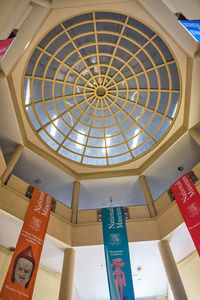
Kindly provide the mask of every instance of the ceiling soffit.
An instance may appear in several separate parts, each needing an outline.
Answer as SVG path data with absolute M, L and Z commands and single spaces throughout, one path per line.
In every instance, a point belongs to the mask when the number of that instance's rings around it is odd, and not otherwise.
M 11 90 L 15 107 L 19 108 L 20 115 L 19 120 L 23 135 L 24 143 L 27 147 L 44 157 L 65 171 L 73 177 L 77 179 L 119 176 L 138 175 L 156 159 L 184 133 L 185 129 L 184 122 L 185 92 L 186 81 L 187 59 L 186 55 L 180 49 L 152 19 L 149 15 L 144 12 L 136 3 L 128 3 L 123 5 L 123 8 L 119 6 L 119 11 L 124 14 L 130 14 L 130 11 L 134 11 L 134 17 L 140 20 L 145 20 L 146 25 L 151 24 L 151 28 L 161 36 L 162 36 L 167 45 L 173 50 L 174 57 L 179 67 L 180 81 L 182 91 L 179 112 L 171 129 L 162 141 L 152 150 L 143 157 L 140 158 L 127 164 L 123 164 L 112 167 L 98 167 L 84 166 L 65 158 L 59 156 L 54 153 L 42 142 L 39 139 L 33 131 L 25 115 L 25 111 L 22 100 L 23 91 L 21 90 L 22 82 L 22 77 L 26 63 L 31 54 L 32 49 L 37 45 L 42 36 L 52 28 L 52 24 L 56 24 L 67 17 L 70 17 L 74 14 L 81 13 L 87 9 L 81 10 L 80 8 L 68 9 L 61 9 L 53 10 L 27 49 L 25 53 L 21 58 L 20 62 L 16 65 L 9 77 L 9 83 Z M 104 10 L 110 10 L 110 5 L 104 6 Z M 96 88 L 94 93 L 98 94 L 98 88 Z M 104 97 L 103 96 L 99 94 L 99 97 Z M 100 10 L 98 6 L 96 10 Z

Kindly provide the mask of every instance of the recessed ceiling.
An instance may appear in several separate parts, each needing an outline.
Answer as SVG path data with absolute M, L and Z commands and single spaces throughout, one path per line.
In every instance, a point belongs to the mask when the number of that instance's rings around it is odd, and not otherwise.
M 79 204 L 79 210 L 94 209 L 105 207 L 114 207 L 121 206 L 122 201 L 124 206 L 129 206 L 146 205 L 146 203 L 142 190 L 138 177 L 134 176 L 134 177 L 109 178 L 106 179 L 90 180 L 81 181 L 80 187 Z
M 58 201 L 71 208 L 72 193 L 73 187 L 73 179 L 65 173 L 60 170 L 46 161 L 42 158 L 40 158 L 34 153 L 27 149 L 25 149 L 18 162 L 13 170 L 13 174 L 28 183 L 28 184 L 36 186 L 45 192 L 49 193 L 53 197 Z M 31 170 L 31 172 L 27 172 L 27 170 Z
M 23 84 L 24 94 L 24 107 L 33 129 L 44 143 L 58 154 L 83 165 L 100 166 L 113 166 L 134 160 L 142 156 L 156 146 L 167 133 L 172 125 L 177 113 L 180 102 L 180 78 L 177 64 L 172 52 L 157 32 L 140 21 L 124 14 L 109 12 L 90 12 L 73 17 L 60 23 L 52 29 L 42 38 L 34 49 L 26 65 Z

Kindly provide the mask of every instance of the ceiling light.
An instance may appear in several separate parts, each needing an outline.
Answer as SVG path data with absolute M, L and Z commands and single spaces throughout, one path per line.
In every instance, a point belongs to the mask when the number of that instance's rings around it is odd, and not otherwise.
M 71 126 L 73 126 L 73 120 L 71 114 L 69 112 L 67 113 L 69 117 L 71 122 Z
M 111 142 L 111 139 L 109 134 L 108 137 L 107 135 L 105 140 L 106 144 L 106 147 L 109 147 Z M 109 148 L 107 148 L 107 154 L 109 152 Z
M 179 170 L 180 172 L 184 170 L 184 167 L 182 166 L 178 166 L 177 170 L 178 168 L 178 172 Z
M 106 154 L 105 141 L 106 140 L 103 140 L 102 147 L 102 153 Z
M 137 95 L 137 91 L 135 91 L 131 97 L 130 99 L 134 102 L 135 102 Z
M 56 128 L 55 125 L 56 127 L 58 123 L 58 119 L 54 121 L 53 122 L 54 125 L 51 125 L 51 130 L 50 134 L 53 136 L 55 136 L 56 132 Z M 56 117 L 56 115 L 54 115 L 53 119 L 57 118 Z
M 77 134 L 77 140 L 78 144 L 77 142 L 77 148 L 82 149 L 83 146 L 79 144 L 83 144 L 84 143 L 85 135 L 84 137 L 85 132 L 80 130 L 79 132 L 81 132 Z
M 15 248 L 14 247 L 10 247 L 7 249 L 11 252 L 14 252 L 15 250 Z
M 30 41 L 28 41 L 25 46 L 24 49 L 25 50 L 26 50 L 30 43 Z
M 28 105 L 30 102 L 30 80 L 28 77 L 27 82 L 26 90 L 25 97 L 25 105 Z
M 135 130 L 135 137 L 133 138 L 132 149 L 134 149 L 137 146 L 137 142 L 138 142 L 139 135 L 137 135 L 139 133 L 139 129 L 137 129 Z M 137 135 L 137 136 L 136 135 Z
M 32 182 L 36 185 L 40 185 L 42 182 L 42 180 L 40 179 L 36 179 Z
M 172 114 L 172 118 L 174 118 L 175 112 L 176 114 L 177 108 L 178 102 L 177 102 L 174 108 L 174 110 Z

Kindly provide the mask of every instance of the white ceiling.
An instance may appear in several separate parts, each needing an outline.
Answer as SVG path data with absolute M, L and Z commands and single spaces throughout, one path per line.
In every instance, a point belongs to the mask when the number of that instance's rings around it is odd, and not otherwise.
M 188 133 L 187 133 L 181 137 L 176 144 L 175 144 L 170 148 L 152 165 L 145 172 L 146 177 L 154 200 L 156 199 L 165 191 L 177 180 L 186 172 L 190 171 L 200 160 L 200 148 L 198 144 L 192 139 Z M 182 172 L 178 171 L 178 166 L 183 166 L 184 168 Z
M 187 1 L 189 0 L 178 0 L 174 1 L 170 0 L 162 0 L 162 1 L 171 11 L 175 13 L 180 12 L 184 15 L 187 19 L 192 20 L 198 19 L 200 15 L 200 10 L 199 1 L 197 0 L 193 0 Z
M 130 176 L 132 177 L 110 178 L 106 179 L 90 180 L 86 180 L 81 182 L 80 191 L 79 208 L 80 210 L 85 209 L 92 209 L 105 207 L 110 206 L 120 206 L 123 202 L 123 206 L 145 205 L 145 201 L 144 197 L 139 181 L 138 176 Z
M 68 206 L 71 207 L 71 203 L 73 186 L 73 179 L 68 175 L 64 172 L 37 155 L 28 149 L 25 149 L 23 153 L 15 167 L 13 171 L 13 174 L 24 180 L 26 182 L 30 184 L 38 187 L 44 191 L 51 195 L 56 199 Z M 31 172 L 27 172 L 27 170 L 31 170 Z M 39 183 L 37 182 L 39 179 Z
M 147 169 L 144 173 L 146 177 L 154 200 L 156 199 L 169 188 L 171 184 L 179 178 L 186 172 L 192 169 L 200 160 L 200 148 L 192 138 L 187 133 L 179 139 L 179 141 L 170 148 L 162 155 L 158 158 L 156 162 Z M 144 205 L 145 203 L 144 196 L 140 186 L 138 176 L 130 176 L 128 177 L 112 178 L 108 179 L 88 180 L 81 181 L 80 189 L 79 208 L 80 210 L 87 209 L 94 209 L 109 206 L 117 206 L 121 205 L 125 206 Z M 24 152 L 13 171 L 14 174 L 28 183 L 37 186 L 41 189 L 50 194 L 56 199 L 66 205 L 71 206 L 71 201 L 73 185 L 73 179 L 68 175 L 36 154 L 25 148 Z M 183 166 L 184 170 L 181 172 L 178 171 L 178 166 Z M 34 182 L 38 179 L 42 180 L 40 184 Z M 31 170 L 31 172 L 27 172 L 27 170 Z
M 149 242 L 145 242 L 129 243 L 129 247 L 134 289 L 136 298 L 145 297 L 165 296 L 167 293 L 167 288 L 168 284 L 164 269 L 157 245 L 158 241 L 153 241 Z M 109 296 L 106 273 L 106 270 L 103 245 L 97 245 L 99 246 L 76 247 L 75 284 L 77 292 L 80 297 L 80 300 L 109 300 Z M 46 236 L 43 249 L 40 264 L 56 272 L 61 273 L 62 271 L 63 252 L 65 245 L 57 240 L 47 235 Z M 0 245 L 7 248 L 11 247 L 15 247 L 23 222 L 0 209 L 0 228 L 7 228 L 7 230 L 1 230 L 0 235 Z M 176 261 L 179 261 L 191 253 L 195 248 L 191 238 L 186 228 L 185 224 L 183 224 L 173 232 L 170 237 L 170 243 Z M 90 288 L 88 290 L 88 283 L 90 284 Z M 140 266 L 141 271 L 137 270 Z
M 2 79 L 4 80 L 0 80 L 0 107 L 1 105 L 0 114 L 0 145 L 5 155 L 5 156 L 6 161 L 10 154 L 15 148 L 17 144 L 22 144 L 22 139 L 17 121 L 17 120 L 12 100 L 6 79 Z

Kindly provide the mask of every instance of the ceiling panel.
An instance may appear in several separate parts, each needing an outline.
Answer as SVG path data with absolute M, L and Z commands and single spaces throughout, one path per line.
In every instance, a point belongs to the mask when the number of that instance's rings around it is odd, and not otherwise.
M 187 132 L 183 137 L 180 138 L 178 142 L 165 152 L 145 173 L 146 178 L 148 183 L 154 200 L 156 199 L 164 192 L 177 180 L 186 172 L 190 171 L 200 160 L 200 148 L 198 144 L 192 139 Z M 183 172 L 178 171 L 178 166 L 183 166 L 184 168 Z
M 1 107 L 0 112 L 0 145 L 5 156 L 6 161 L 10 155 L 10 154 L 15 148 L 18 143 L 22 144 L 22 140 L 16 116 L 13 105 L 12 100 L 7 81 L 7 79 L 0 79 L 0 103 Z
M 80 189 L 79 210 L 88 209 L 95 209 L 104 207 L 115 206 L 129 206 L 144 205 L 146 204 L 142 190 L 137 176 L 130 176 L 132 177 L 111 178 L 92 180 L 81 181 Z
M 64 172 L 60 170 L 53 165 L 52 165 L 47 161 L 27 149 L 25 149 L 22 155 L 16 165 L 12 173 L 31 185 L 37 186 L 40 189 L 54 197 L 55 199 L 68 206 L 71 207 L 71 203 L 73 186 L 73 181 L 71 177 Z

